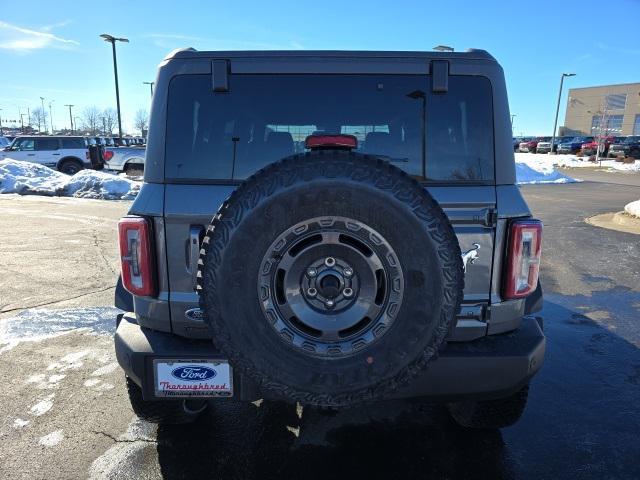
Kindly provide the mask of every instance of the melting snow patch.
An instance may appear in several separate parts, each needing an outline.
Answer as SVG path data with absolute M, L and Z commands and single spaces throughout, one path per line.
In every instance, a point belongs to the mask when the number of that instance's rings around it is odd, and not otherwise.
M 47 370 L 56 370 L 63 371 L 71 369 L 77 369 L 83 366 L 81 359 L 87 355 L 92 351 L 88 349 L 68 354 L 61 358 L 59 362 L 55 362 L 51 364 L 47 367 Z
M 48 412 L 52 408 L 55 395 L 56 394 L 52 393 L 39 402 L 32 406 L 30 410 L 32 414 L 36 416 L 40 416 Z
M 39 438 L 39 443 L 44 446 L 49 447 L 54 446 L 58 444 L 64 439 L 63 430 L 58 430 Z
M 93 462 L 89 470 L 89 479 L 98 479 L 117 478 L 118 474 L 124 471 L 136 471 L 137 466 L 137 454 L 142 450 L 149 447 L 155 450 L 156 425 L 150 424 L 134 417 L 125 434 L 119 436 L 118 441 L 102 455 Z
M 57 336 L 80 329 L 88 329 L 92 334 L 105 335 L 112 334 L 115 327 L 115 316 L 122 311 L 111 307 L 96 307 L 90 308 L 55 310 L 36 309 L 26 310 L 14 317 L 0 320 L 0 354 L 10 350 L 23 341 L 39 341 Z
M 55 375 L 51 375 L 47 378 L 45 374 L 36 374 L 29 377 L 26 381 L 26 383 L 36 384 L 36 388 L 41 389 L 48 389 L 57 388 L 60 381 L 65 378 L 66 375 L 62 374 Z
M 101 380 L 97 378 L 92 378 L 90 379 L 89 379 L 84 382 L 84 386 L 89 387 L 95 386 L 101 382 Z
M 20 418 L 16 418 L 13 423 L 13 427 L 17 429 L 18 429 L 22 428 L 26 426 L 31 422 L 28 420 L 24 420 Z
M 637 200 L 626 205 L 625 208 L 625 212 L 630 215 L 640 218 L 640 200 Z
M 113 200 L 130 200 L 136 197 L 142 183 L 108 173 L 92 170 L 82 170 L 71 177 L 44 166 L 32 163 L 10 159 L 0 160 L 0 193 L 17 193 L 23 195 L 67 196 L 74 197 Z
M 91 376 L 100 376 L 111 373 L 116 370 L 119 366 L 117 362 L 114 362 L 99 368 L 91 373 Z

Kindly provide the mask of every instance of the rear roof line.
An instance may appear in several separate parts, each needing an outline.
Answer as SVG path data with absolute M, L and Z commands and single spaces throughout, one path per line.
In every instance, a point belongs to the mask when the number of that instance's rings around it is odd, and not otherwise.
M 174 50 L 167 55 L 164 60 L 179 59 L 210 58 L 264 58 L 273 57 L 306 58 L 311 57 L 324 58 L 416 58 L 445 60 L 468 59 L 484 60 L 496 62 L 495 58 L 486 51 L 479 49 L 469 49 L 465 52 L 413 51 L 359 51 L 325 50 L 270 50 L 226 51 L 198 51 L 191 47 Z

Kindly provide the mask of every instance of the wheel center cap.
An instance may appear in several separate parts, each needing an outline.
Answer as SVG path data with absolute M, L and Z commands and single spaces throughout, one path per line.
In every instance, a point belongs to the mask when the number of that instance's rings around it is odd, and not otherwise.
M 326 274 L 320 279 L 318 283 L 319 287 L 319 291 L 323 297 L 332 299 L 337 297 L 341 291 L 341 287 L 343 283 L 339 277 L 335 273 L 331 272 Z

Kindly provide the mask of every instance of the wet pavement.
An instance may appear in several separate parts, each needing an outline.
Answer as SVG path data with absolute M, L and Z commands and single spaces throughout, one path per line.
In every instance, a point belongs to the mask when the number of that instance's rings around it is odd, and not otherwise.
M 449 418 L 443 407 L 408 401 L 386 402 L 337 412 L 304 408 L 300 416 L 294 406 L 277 403 L 236 406 L 217 403 L 194 425 L 157 427 L 135 419 L 128 404 L 120 371 L 112 366 L 115 359 L 111 346 L 113 309 L 82 307 L 60 311 L 26 311 L 0 321 L 0 378 L 10 378 L 10 387 L 0 391 L 3 416 L 0 428 L 0 478 L 261 478 L 328 478 L 559 479 L 640 479 L 640 274 L 640 236 L 593 227 L 582 220 L 589 215 L 622 209 L 623 204 L 640 197 L 640 187 L 587 182 L 562 186 L 526 186 L 522 190 L 533 212 L 545 222 L 542 282 L 545 290 L 544 325 L 548 340 L 545 364 L 532 384 L 529 403 L 520 423 L 500 431 L 471 431 L 460 428 Z M 22 341 L 37 334 L 38 341 Z

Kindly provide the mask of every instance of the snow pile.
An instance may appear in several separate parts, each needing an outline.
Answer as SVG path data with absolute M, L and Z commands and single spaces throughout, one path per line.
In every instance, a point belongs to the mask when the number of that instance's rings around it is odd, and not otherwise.
M 609 170 L 625 171 L 630 172 L 640 172 L 640 160 L 636 160 L 632 163 L 624 163 L 611 159 L 603 160 L 594 162 L 588 161 L 588 157 L 577 157 L 574 155 L 557 155 L 555 162 L 559 167 L 573 168 L 592 167 L 605 168 Z
M 42 195 L 52 196 L 59 195 L 57 192 L 63 189 L 69 178 L 68 176 L 44 166 L 7 159 L 5 160 L 0 160 L 0 193 L 12 193 Z
M 590 157 L 579 157 L 575 155 L 557 155 L 541 154 L 515 153 L 516 162 L 521 163 L 525 163 L 531 166 L 532 162 L 537 164 L 555 166 L 566 168 L 605 168 L 609 170 L 625 171 L 630 172 L 640 172 L 640 160 L 636 160 L 632 163 L 626 163 L 618 162 L 613 159 L 608 159 L 596 162 L 592 162 L 587 159 Z
M 136 182 L 111 174 L 93 170 L 82 170 L 70 178 L 65 187 L 65 195 L 84 198 L 92 198 L 112 200 L 123 199 L 134 199 L 138 192 L 140 187 L 140 182 Z
M 516 176 L 518 184 L 564 183 L 571 183 L 580 181 L 563 174 L 558 171 L 552 161 L 547 160 L 551 156 L 539 154 L 520 154 L 516 153 Z
M 118 200 L 129 200 L 135 198 L 140 188 L 140 182 L 133 181 L 111 174 L 93 170 L 82 170 L 73 176 L 69 176 L 44 166 L 27 162 L 6 159 L 0 161 L 0 193 L 17 193 L 23 195 L 65 196 L 97 199 Z
M 625 208 L 625 212 L 630 215 L 633 216 L 640 218 L 640 200 L 637 200 L 626 205 Z

